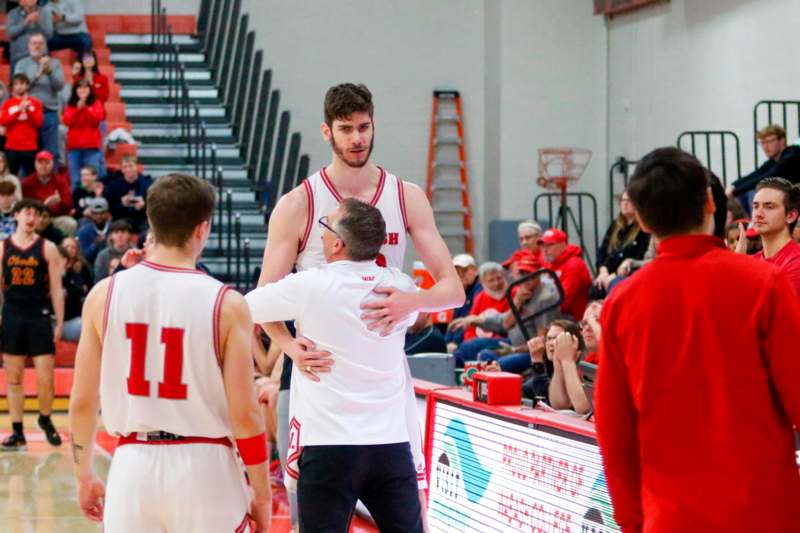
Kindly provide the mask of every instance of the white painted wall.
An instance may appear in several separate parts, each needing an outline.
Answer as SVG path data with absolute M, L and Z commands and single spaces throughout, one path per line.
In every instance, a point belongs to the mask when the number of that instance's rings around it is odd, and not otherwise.
M 605 52 L 603 19 L 592 17 L 591 6 L 579 1 L 547 0 L 449 0 L 441 3 L 422 0 L 388 1 L 357 0 L 289 2 L 277 0 L 243 0 L 243 13 L 250 14 L 251 28 L 256 28 L 256 47 L 265 51 L 265 64 L 273 68 L 273 86 L 282 89 L 282 108 L 292 111 L 292 128 L 303 134 L 303 150 L 311 156 L 313 168 L 330 161 L 330 150 L 319 134 L 324 93 L 329 86 L 344 81 L 365 82 L 375 94 L 377 135 L 374 160 L 406 179 L 424 185 L 430 120 L 431 91 L 439 86 L 459 89 L 464 103 L 468 166 L 479 257 L 486 256 L 488 221 L 497 218 L 525 218 L 531 216 L 537 147 L 556 144 L 579 145 L 594 149 L 597 155 L 586 181 L 604 175 Z M 569 47 L 566 62 L 552 56 Z
M 800 76 L 795 59 L 800 51 L 800 42 L 796 37 L 797 22 L 800 18 L 800 2 L 793 0 L 671 0 L 671 2 L 611 20 L 609 24 L 609 156 L 639 157 L 656 146 L 673 144 L 681 131 L 692 129 L 729 129 L 738 133 L 742 142 L 743 171 L 748 172 L 753 169 L 753 104 L 762 99 L 797 99 Z
M 537 149 L 543 147 L 578 147 L 592 149 L 593 157 L 575 191 L 590 192 L 601 198 L 605 197 L 606 152 L 605 137 L 606 97 L 606 31 L 603 18 L 593 16 L 590 2 L 554 0 L 503 0 L 501 4 L 501 92 L 499 109 L 486 110 L 488 114 L 500 111 L 501 118 L 500 156 L 501 195 L 500 218 L 517 219 L 531 216 L 533 198 L 542 191 L 535 183 L 537 173 Z
M 92 14 L 150 14 L 151 2 L 148 0 L 82 0 L 87 13 Z M 188 14 L 197 15 L 199 12 L 200 0 L 162 0 L 162 6 L 167 8 L 169 14 Z

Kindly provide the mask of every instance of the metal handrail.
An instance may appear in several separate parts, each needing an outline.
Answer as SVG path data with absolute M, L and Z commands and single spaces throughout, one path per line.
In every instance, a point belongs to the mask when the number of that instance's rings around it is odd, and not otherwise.
M 250 253 L 251 255 L 250 246 L 251 246 L 250 239 L 245 238 L 243 252 L 244 269 L 243 292 L 248 292 L 251 286 Z
M 240 288 L 241 272 L 241 263 L 242 251 L 241 247 L 242 243 L 241 234 L 241 217 L 239 213 L 235 213 L 234 218 L 234 233 L 236 253 L 235 258 L 235 285 L 238 290 Z

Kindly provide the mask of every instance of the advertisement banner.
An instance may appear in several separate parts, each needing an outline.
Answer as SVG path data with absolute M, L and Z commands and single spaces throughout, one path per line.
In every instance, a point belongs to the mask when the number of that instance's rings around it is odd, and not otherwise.
M 537 426 L 437 400 L 434 410 L 434 423 L 430 464 L 429 523 L 433 532 L 514 532 L 537 533 L 543 532 L 604 533 L 620 531 L 612 517 L 612 509 L 603 473 L 599 448 L 592 439 L 541 425 Z

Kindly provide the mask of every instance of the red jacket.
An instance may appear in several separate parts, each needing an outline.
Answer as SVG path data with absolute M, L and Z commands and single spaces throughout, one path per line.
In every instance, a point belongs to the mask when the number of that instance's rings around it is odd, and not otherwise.
M 592 277 L 582 257 L 582 249 L 576 245 L 569 245 L 555 261 L 547 266 L 555 271 L 564 290 L 564 300 L 560 308 L 562 312 L 571 315 L 575 321 L 581 320 L 588 302 L 589 291 L 592 283 Z
M 502 313 L 509 310 L 509 305 L 506 299 L 502 297 L 498 300 L 491 297 L 484 289 L 475 296 L 469 315 L 479 315 L 489 309 L 495 309 L 499 312 Z M 476 337 L 476 326 L 472 325 L 465 329 L 464 338 L 465 341 Z
M 58 192 L 60 196 L 60 203 L 49 205 L 48 209 L 53 216 L 59 216 L 70 215 L 74 208 L 72 198 L 69 180 L 65 175 L 53 173 L 49 181 L 46 184 L 41 181 L 36 173 L 26 177 L 22 182 L 22 189 L 24 198 L 32 198 L 43 202 L 49 197 Z
M 765 259 L 763 251 L 759 252 L 756 257 L 776 265 L 788 278 L 799 298 L 800 296 L 800 245 L 791 239 L 786 245 L 773 256 Z
M 76 106 L 68 105 L 64 108 L 63 121 L 68 128 L 66 144 L 67 149 L 100 149 L 102 146 L 102 137 L 99 124 L 105 117 L 105 113 L 102 102 L 96 99 L 93 104 L 80 109 Z
M 98 72 L 99 73 L 92 73 L 92 85 L 95 98 L 104 104 L 108 100 L 110 91 L 108 78 L 104 75 Z M 83 78 L 83 76 L 78 76 L 73 81 L 73 83 Z
M 727 251 L 722 241 L 709 235 L 669 237 L 659 244 L 657 258 L 615 289 L 603 307 L 600 359 L 595 395 L 597 437 L 604 457 L 607 484 L 614 504 L 616 522 L 627 532 L 800 532 L 800 480 L 795 457 L 793 424 L 800 426 L 800 353 L 797 342 L 800 329 L 800 305 L 787 280 L 775 266 Z
M 38 147 L 38 131 L 44 121 L 43 107 L 38 99 L 28 96 L 29 103 L 28 108 L 24 113 L 19 105 L 22 100 L 18 97 L 12 97 L 4 102 L 0 111 L 0 124 L 6 127 L 6 149 L 17 151 L 35 151 Z

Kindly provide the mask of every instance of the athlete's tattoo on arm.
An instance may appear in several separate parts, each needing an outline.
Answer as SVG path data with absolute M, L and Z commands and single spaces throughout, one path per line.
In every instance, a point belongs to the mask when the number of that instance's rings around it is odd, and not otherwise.
M 79 445 L 71 436 L 71 444 L 73 455 L 74 464 L 79 465 L 80 463 L 80 455 L 84 448 L 84 446 Z

